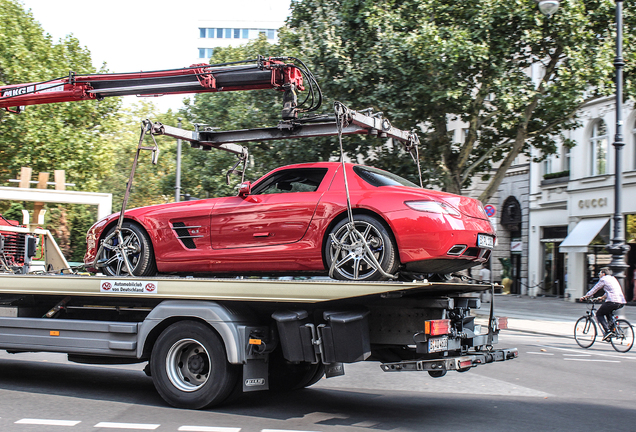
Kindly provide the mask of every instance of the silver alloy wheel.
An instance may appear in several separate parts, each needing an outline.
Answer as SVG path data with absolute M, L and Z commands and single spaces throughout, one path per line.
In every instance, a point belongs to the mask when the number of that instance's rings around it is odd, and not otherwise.
M 342 246 L 339 251 L 332 241 L 329 253 L 330 253 L 331 263 L 335 262 L 335 266 L 334 271 L 338 272 L 349 280 L 363 280 L 369 278 L 378 271 L 375 267 L 363 242 L 352 232 L 348 230 L 348 224 L 344 224 L 334 235 L 336 240 L 340 242 Z M 385 249 L 382 235 L 376 226 L 366 221 L 355 220 L 355 227 L 365 240 L 378 263 L 382 263 L 385 253 Z
M 167 376 L 176 389 L 186 392 L 194 392 L 203 386 L 207 381 L 209 377 L 210 367 L 210 357 L 207 351 L 202 344 L 193 339 L 182 339 L 174 344 L 167 353 L 166 360 L 166 370 Z
M 133 272 L 136 267 L 140 257 L 141 247 L 141 241 L 135 232 L 128 228 L 121 228 L 121 234 L 123 242 L 120 246 L 118 236 L 112 237 L 110 241 L 104 244 L 104 260 L 101 266 L 108 269 L 112 275 L 118 275 L 129 274 L 123 258 L 123 253 L 125 253 Z

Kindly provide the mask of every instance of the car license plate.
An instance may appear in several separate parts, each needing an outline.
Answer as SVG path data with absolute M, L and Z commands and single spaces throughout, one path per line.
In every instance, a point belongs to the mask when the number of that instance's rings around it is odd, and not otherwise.
M 494 246 L 494 238 L 490 236 L 481 234 L 478 234 L 477 243 L 478 247 L 487 248 L 492 249 Z
M 428 352 L 430 353 L 435 352 L 444 351 L 448 349 L 448 337 L 444 336 L 445 337 L 430 339 L 428 341 Z

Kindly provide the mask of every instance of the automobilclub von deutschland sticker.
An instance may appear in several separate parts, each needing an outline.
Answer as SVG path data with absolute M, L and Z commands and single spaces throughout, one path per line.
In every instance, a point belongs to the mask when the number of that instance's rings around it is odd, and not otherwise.
M 100 280 L 100 292 L 105 293 L 128 293 L 151 294 L 156 294 L 158 291 L 158 283 L 154 281 L 126 280 Z

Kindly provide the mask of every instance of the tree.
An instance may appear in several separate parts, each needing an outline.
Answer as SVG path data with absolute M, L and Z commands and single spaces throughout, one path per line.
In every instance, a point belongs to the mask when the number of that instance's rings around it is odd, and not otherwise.
M 192 102 L 185 100 L 186 105 L 182 115 L 192 123 L 201 123 L 224 130 L 228 130 L 275 126 L 281 120 L 282 100 L 283 93 L 273 90 L 265 90 L 218 93 L 204 93 L 195 95 Z M 246 180 L 255 180 L 272 169 L 287 164 L 328 160 L 338 155 L 337 139 L 333 137 L 296 140 L 266 141 L 246 144 L 251 155 Z M 182 171 L 188 175 L 181 181 L 185 188 L 193 191 L 200 196 L 217 196 L 235 193 L 234 186 L 226 186 L 224 173 L 236 163 L 236 156 L 217 150 L 205 151 L 188 149 L 184 154 Z M 297 51 L 270 44 L 264 36 L 243 46 L 222 48 L 216 48 L 210 63 L 217 64 L 255 58 L 259 55 L 267 56 L 293 56 Z M 348 148 L 356 154 L 357 150 L 364 138 L 357 138 L 347 142 Z M 302 101 L 305 96 L 301 91 L 298 99 Z M 326 105 L 324 111 L 329 112 L 330 107 Z
M 112 175 L 112 150 L 106 138 L 117 129 L 117 114 L 120 103 L 119 98 L 111 98 L 101 101 L 90 101 L 31 106 L 18 115 L 0 111 L 0 182 L 5 182 L 17 176 L 22 166 L 29 166 L 36 172 L 48 172 L 58 169 L 65 169 L 67 181 L 74 183 L 77 190 L 96 191 L 100 182 Z M 70 70 L 80 74 L 95 73 L 90 54 L 72 35 L 55 43 L 18 1 L 0 0 L 0 85 L 16 84 L 45 81 L 68 75 Z M 46 225 L 53 231 L 67 258 L 79 261 L 85 251 L 85 231 L 95 219 L 95 212 L 83 206 L 47 205 Z M 0 213 L 12 214 L 10 203 L 0 201 Z
M 470 185 L 472 176 L 498 168 L 480 199 L 485 202 L 495 193 L 506 171 L 521 152 L 530 153 L 531 145 L 546 155 L 553 153 L 559 141 L 571 146 L 560 134 L 577 126 L 577 110 L 588 101 L 612 91 L 612 40 L 613 2 L 606 0 L 563 0 L 558 13 L 549 19 L 539 13 L 535 2 L 526 0 L 293 0 L 289 31 L 282 33 L 282 45 L 296 47 L 312 66 L 327 95 L 355 105 L 372 105 L 385 112 L 395 125 L 404 129 L 419 127 L 423 130 L 421 159 L 429 184 L 435 184 L 450 192 L 459 193 Z M 451 119 L 463 120 L 468 125 L 464 140 L 456 143 L 446 127 Z M 377 165 L 393 164 L 394 151 L 376 156 Z M 628 11 L 625 23 L 633 23 L 634 15 Z
M 35 172 L 59 169 L 66 170 L 68 180 L 76 184 L 78 189 L 94 191 L 100 178 L 100 170 L 103 164 L 110 156 L 110 150 L 102 144 L 102 136 L 113 130 L 117 118 L 116 114 L 120 103 L 119 98 L 111 98 L 101 101 L 90 101 L 31 106 L 24 112 L 18 115 L 0 111 L 0 180 L 5 181 L 16 176 L 22 166 L 30 166 Z M 82 75 L 96 72 L 91 62 L 90 52 L 81 46 L 78 40 L 70 35 L 55 44 L 28 12 L 24 11 L 21 4 L 12 0 L 0 0 L 0 85 L 16 84 L 43 81 L 69 75 L 70 70 Z

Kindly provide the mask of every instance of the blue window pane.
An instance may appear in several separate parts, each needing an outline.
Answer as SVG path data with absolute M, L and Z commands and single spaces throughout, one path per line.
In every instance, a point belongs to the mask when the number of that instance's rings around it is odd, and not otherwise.
M 270 39 L 274 39 L 275 37 L 275 30 L 271 29 L 267 30 L 267 38 Z
M 206 55 L 208 59 L 212 57 L 213 55 L 213 53 L 214 49 L 212 48 L 207 48 L 206 51 Z
M 223 29 L 225 30 L 224 35 L 225 38 L 231 38 L 232 36 L 232 29 L 228 28 L 227 29 Z
M 249 37 L 249 29 L 242 29 L 242 38 L 244 39 L 248 39 Z
M 205 38 L 206 36 L 206 29 L 204 28 L 199 28 L 199 38 Z
M 221 28 L 217 28 L 216 31 L 216 37 L 219 38 L 223 38 L 223 29 Z
M 208 28 L 207 31 L 207 37 L 210 38 L 214 38 L 215 36 L 215 29 L 213 28 Z
M 204 59 L 202 58 L 206 58 L 206 49 L 204 48 L 200 48 L 198 49 L 199 53 L 199 58 Z
M 240 29 L 234 29 L 233 36 L 235 38 L 240 38 Z

